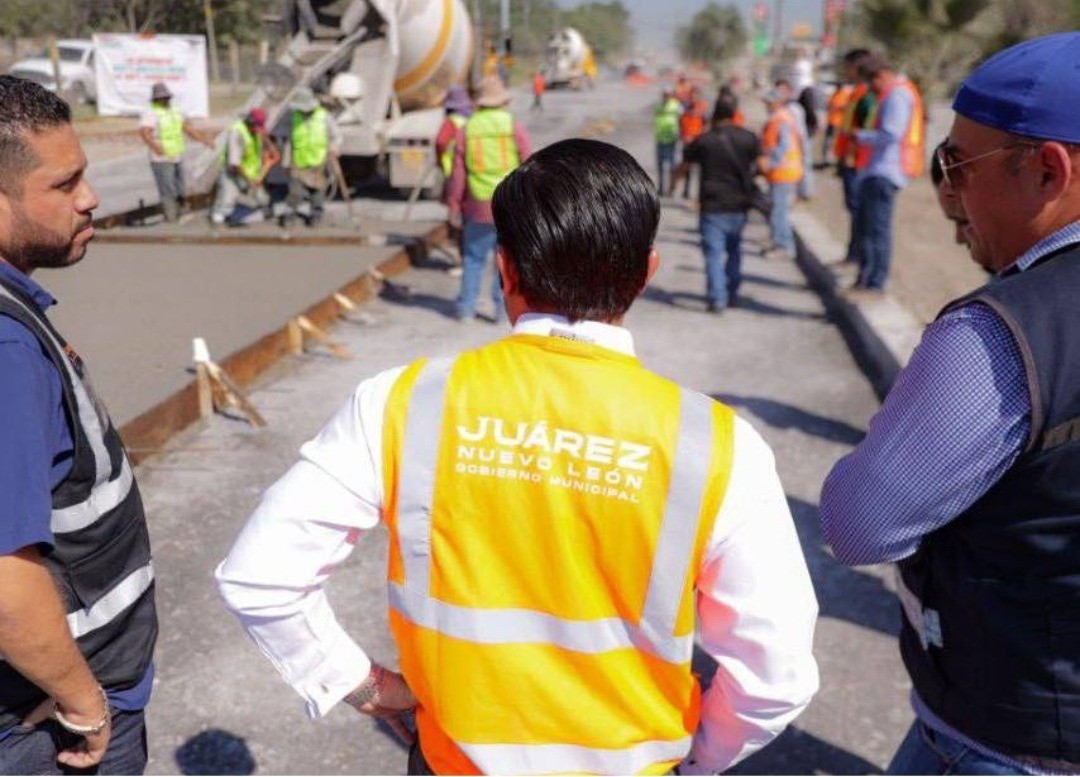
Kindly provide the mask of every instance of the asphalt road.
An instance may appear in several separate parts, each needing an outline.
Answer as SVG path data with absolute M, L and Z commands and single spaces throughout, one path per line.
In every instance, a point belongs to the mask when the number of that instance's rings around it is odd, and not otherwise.
M 412 294 L 379 299 L 366 306 L 368 324 L 343 322 L 333 334 L 357 356 L 348 362 L 317 353 L 283 363 L 251 398 L 270 423 L 263 431 L 219 417 L 177 438 L 166 453 L 151 459 L 137 470 L 151 519 L 162 626 L 154 700 L 149 710 L 151 773 L 291 774 L 404 773 L 405 754 L 386 730 L 341 705 L 320 722 L 307 721 L 300 701 L 222 608 L 210 575 L 264 491 L 295 459 L 298 446 L 316 432 L 363 378 L 418 357 L 450 353 L 501 336 L 505 331 L 487 323 L 460 326 L 450 319 L 457 284 L 437 258 L 401 278 Z M 643 362 L 651 368 L 730 404 L 760 430 L 773 447 L 821 604 L 816 646 L 823 688 L 808 710 L 784 736 L 738 769 L 748 773 L 875 773 L 885 765 L 910 722 L 906 679 L 895 647 L 898 613 L 888 576 L 882 569 L 849 570 L 837 564 L 822 543 L 817 521 L 819 486 L 833 462 L 859 440 L 877 401 L 820 302 L 793 263 L 760 258 L 758 246 L 765 229 L 759 221 L 751 225 L 746 246 L 744 304 L 718 318 L 704 313 L 704 278 L 693 213 L 672 202 L 665 209 L 658 245 L 662 270 L 627 318 Z M 568 135 L 587 134 L 623 145 L 652 170 L 650 92 L 606 84 L 593 92 L 548 94 L 544 113 L 527 113 L 524 100 L 518 107 L 539 146 Z M 342 623 L 377 660 L 394 663 L 394 651 L 385 628 L 384 531 L 368 534 L 331 582 L 330 595 Z

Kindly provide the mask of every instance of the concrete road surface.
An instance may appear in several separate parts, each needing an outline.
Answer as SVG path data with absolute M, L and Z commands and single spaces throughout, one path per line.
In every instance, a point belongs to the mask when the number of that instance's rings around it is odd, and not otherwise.
M 505 330 L 486 323 L 460 325 L 450 319 L 457 283 L 436 260 L 399 278 L 412 288 L 409 299 L 380 299 L 367 306 L 371 324 L 342 323 L 334 333 L 357 357 L 349 362 L 314 353 L 283 364 L 252 398 L 270 424 L 263 431 L 220 417 L 178 438 L 169 451 L 138 468 L 154 540 L 162 630 L 157 657 L 158 675 L 149 716 L 152 773 L 295 774 L 404 773 L 405 753 L 387 730 L 341 705 L 320 722 L 307 721 L 300 702 L 222 608 L 210 576 L 264 490 L 294 462 L 299 445 L 312 436 L 366 376 L 419 357 L 451 353 L 503 335 Z M 816 519 L 820 484 L 832 463 L 858 441 L 877 401 L 822 306 L 793 263 L 760 258 L 758 247 L 765 230 L 759 221 L 749 228 L 742 306 L 717 317 L 704 313 L 704 278 L 693 214 L 674 202 L 666 207 L 658 244 L 663 263 L 660 273 L 627 319 L 643 362 L 649 367 L 730 404 L 760 430 L 773 447 L 822 606 L 816 644 L 823 691 L 790 731 L 738 770 L 753 773 L 875 773 L 884 766 L 909 724 L 908 685 L 895 648 L 898 614 L 888 575 L 880 569 L 849 570 L 837 564 L 822 543 Z M 540 145 L 571 134 L 591 134 L 625 146 L 652 171 L 651 103 L 656 94 L 611 84 L 584 93 L 550 92 L 543 113 L 522 113 Z M 384 581 L 385 533 L 379 529 L 362 538 L 357 550 L 334 577 L 329 592 L 342 622 L 375 659 L 394 664 L 394 651 L 386 631 Z

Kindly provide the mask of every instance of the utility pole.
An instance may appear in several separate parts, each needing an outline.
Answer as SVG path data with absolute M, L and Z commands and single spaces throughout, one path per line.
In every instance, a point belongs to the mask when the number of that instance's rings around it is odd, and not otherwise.
M 784 0 L 776 0 L 775 4 L 774 25 L 773 46 L 774 54 L 779 54 L 782 48 L 783 22 L 783 10 Z
M 203 0 L 203 10 L 205 19 L 209 49 L 212 81 L 216 82 L 220 82 L 220 71 L 213 16 L 213 12 L 211 6 L 211 0 Z
M 473 34 L 473 65 L 472 86 L 474 90 L 478 88 L 483 75 L 484 43 L 482 21 L 479 0 L 472 0 Z
M 509 0 L 500 0 L 500 36 L 501 40 L 500 47 L 500 52 L 503 58 L 511 54 L 511 33 L 510 10 L 510 4 Z

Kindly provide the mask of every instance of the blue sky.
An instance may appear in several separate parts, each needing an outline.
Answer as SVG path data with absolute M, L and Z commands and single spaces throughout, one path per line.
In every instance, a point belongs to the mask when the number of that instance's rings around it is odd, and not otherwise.
M 676 28 L 688 24 L 694 13 L 706 5 L 708 0 L 623 0 L 624 4 L 631 10 L 640 48 L 660 49 L 671 48 Z M 820 28 L 823 0 L 782 0 L 784 28 L 788 30 L 794 23 L 809 22 L 817 32 Z M 731 4 L 743 11 L 746 18 L 754 0 L 716 0 L 721 4 Z M 559 0 L 559 4 L 565 7 L 571 7 L 577 4 L 574 0 Z M 766 0 L 772 15 L 775 11 L 777 0 Z

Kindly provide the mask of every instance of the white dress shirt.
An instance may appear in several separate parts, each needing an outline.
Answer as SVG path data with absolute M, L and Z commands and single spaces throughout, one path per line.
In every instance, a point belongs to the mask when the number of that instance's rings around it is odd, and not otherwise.
M 338 623 L 322 589 L 333 569 L 347 557 L 363 532 L 378 525 L 383 501 L 382 450 L 384 412 L 389 392 L 404 368 L 394 368 L 365 381 L 316 437 L 301 448 L 301 460 L 267 491 L 216 574 L 222 595 L 257 644 L 306 703 L 311 717 L 323 715 L 363 680 L 371 669 L 368 657 Z M 708 773 L 725 769 L 769 743 L 806 707 L 818 686 L 818 671 L 811 651 L 817 603 L 770 448 L 748 422 L 735 418 L 734 455 L 730 479 L 697 580 L 698 643 L 719 667 L 710 690 L 704 695 L 701 723 L 681 773 Z M 633 338 L 626 329 L 595 322 L 570 323 L 558 317 L 530 314 L 520 317 L 513 333 L 570 336 L 633 356 Z

